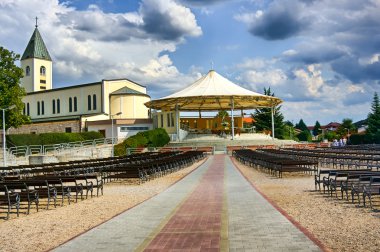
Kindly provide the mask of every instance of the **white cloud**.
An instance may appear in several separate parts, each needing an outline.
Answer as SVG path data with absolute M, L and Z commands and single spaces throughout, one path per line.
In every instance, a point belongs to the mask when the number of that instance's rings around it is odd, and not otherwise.
M 57 0 L 8 0 L 0 2 L 0 22 L 3 26 L 0 30 L 1 41 L 4 46 L 20 54 L 24 51 L 34 28 L 35 17 L 39 16 L 39 30 L 51 55 L 53 62 L 54 86 L 56 87 L 100 80 L 104 78 L 128 78 L 152 88 L 161 87 L 160 91 L 167 89 L 170 90 L 178 88 L 174 81 L 180 80 L 193 81 L 194 74 L 181 74 L 173 64 L 167 52 L 174 52 L 178 44 L 183 42 L 186 36 L 200 36 L 202 32 L 201 28 L 197 25 L 196 18 L 189 8 L 182 6 L 173 0 L 165 1 L 144 0 L 137 11 L 124 13 L 107 13 L 103 11 L 96 5 L 90 5 L 86 10 L 77 10 Z M 158 27 L 166 27 L 162 30 L 152 30 L 147 26 L 153 22 Z M 17 12 L 17 18 L 13 17 Z
M 306 89 L 308 93 L 307 94 L 312 97 L 320 97 L 321 95 L 320 89 L 321 89 L 324 84 L 324 81 L 322 77 L 321 72 L 318 65 L 309 65 L 306 70 L 302 69 L 298 69 L 294 71 L 294 75 L 301 81 L 303 85 Z

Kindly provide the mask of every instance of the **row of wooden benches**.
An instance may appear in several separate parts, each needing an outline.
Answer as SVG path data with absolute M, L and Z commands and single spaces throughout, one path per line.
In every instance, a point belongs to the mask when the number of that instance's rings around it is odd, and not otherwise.
M 161 176 L 187 166 L 204 157 L 203 151 L 190 151 L 184 152 L 137 154 L 132 157 L 127 157 L 103 160 L 86 161 L 81 164 L 75 165 L 59 164 L 51 165 L 47 168 L 38 167 L 34 169 L 29 167 L 28 168 L 20 169 L 18 173 L 9 173 L 1 178 L 0 185 L 0 206 L 6 206 L 8 219 L 12 207 L 17 209 L 17 216 L 19 211 L 20 202 L 27 202 L 27 213 L 29 213 L 32 204 L 36 204 L 37 212 L 40 199 L 47 198 L 47 209 L 52 201 L 55 207 L 58 196 L 64 203 L 64 198 L 68 198 L 69 203 L 72 196 L 75 192 L 75 199 L 82 198 L 85 192 L 87 198 L 90 191 L 93 195 L 93 190 L 97 188 L 97 196 L 100 189 L 103 195 L 103 184 L 116 179 L 135 178 L 143 182 L 159 176 Z
M 204 158 L 204 151 L 188 151 L 186 152 L 172 152 L 171 155 L 167 154 L 160 158 L 142 163 L 137 164 L 133 164 L 127 163 L 121 161 L 105 168 L 102 171 L 105 182 L 111 181 L 116 179 L 135 178 L 139 178 L 140 182 L 144 182 L 154 178 L 162 176 L 188 166 L 199 160 Z
M 46 209 L 48 209 L 52 201 L 55 208 L 57 204 L 57 200 L 61 199 L 61 204 L 64 205 L 64 199 L 67 198 L 69 205 L 75 193 L 75 200 L 77 203 L 79 196 L 82 200 L 84 193 L 87 199 L 89 195 L 92 197 L 95 189 L 98 197 L 100 192 L 103 196 L 103 180 L 96 174 L 85 174 L 87 175 L 65 176 L 37 176 L 24 179 L 20 179 L 17 177 L 6 177 L 5 180 L 0 182 L 0 206 L 6 207 L 7 214 L 6 219 L 8 219 L 13 207 L 15 208 L 18 216 L 21 203 L 26 201 L 27 207 L 26 213 L 29 214 L 32 203 L 35 204 L 38 212 L 41 199 L 47 199 Z
M 248 149 L 243 149 L 239 150 L 235 150 L 232 155 L 239 161 L 247 165 L 261 169 L 273 175 L 277 176 L 281 178 L 284 172 L 296 172 L 315 173 L 318 168 L 318 163 L 307 160 L 294 159 L 286 155 L 280 155 L 267 150 L 259 150 L 255 151 Z
M 343 199 L 345 195 L 346 200 L 349 200 L 349 195 L 351 195 L 351 199 L 352 203 L 355 203 L 355 199 L 357 199 L 359 205 L 362 199 L 365 207 L 367 198 L 372 209 L 373 205 L 374 196 L 380 196 L 380 171 L 372 171 L 371 169 L 363 170 L 332 170 L 320 170 L 315 176 L 314 183 L 315 181 L 315 189 L 321 191 L 321 184 L 323 187 L 323 193 L 327 193 L 331 196 L 335 195 L 336 198 L 338 198 L 338 192 L 340 189 L 341 198 Z
M 369 152 L 363 151 L 355 152 L 351 150 L 344 151 L 340 151 L 333 149 L 302 149 L 287 148 L 278 150 L 276 150 L 293 157 L 298 158 L 307 159 L 313 161 L 318 162 L 321 167 L 329 167 L 333 169 L 367 169 L 369 168 L 379 170 L 380 168 L 380 153 Z
M 121 162 L 135 164 L 144 163 L 150 160 L 154 160 L 158 158 L 162 158 L 167 155 L 173 155 L 169 153 L 139 153 L 128 156 L 107 158 L 86 160 L 75 161 L 55 163 L 32 165 L 25 165 L 6 167 L 0 167 L 0 178 L 6 176 L 16 176 L 27 177 L 44 174 L 65 175 L 74 175 L 78 174 L 99 172 L 103 167 L 107 167 L 112 166 Z

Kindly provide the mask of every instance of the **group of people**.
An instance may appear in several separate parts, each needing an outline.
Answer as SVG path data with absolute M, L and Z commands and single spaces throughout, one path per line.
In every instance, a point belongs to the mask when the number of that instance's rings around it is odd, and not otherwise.
M 337 147 L 341 147 L 346 146 L 347 142 L 347 139 L 346 138 L 342 138 L 338 140 L 336 139 L 334 139 L 332 143 L 332 146 Z

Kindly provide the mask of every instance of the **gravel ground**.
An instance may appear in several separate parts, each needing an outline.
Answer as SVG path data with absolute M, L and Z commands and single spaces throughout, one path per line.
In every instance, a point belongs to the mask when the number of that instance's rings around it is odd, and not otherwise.
M 107 183 L 104 187 L 104 196 L 90 198 L 68 205 L 66 200 L 64 206 L 57 206 L 57 208 L 41 209 L 37 213 L 34 206 L 30 215 L 20 214 L 20 217 L 16 218 L 16 214 L 12 214 L 10 221 L 0 220 L 0 251 L 44 251 L 49 250 L 82 233 L 123 212 L 141 202 L 161 192 L 180 179 L 198 167 L 205 160 L 202 160 L 187 168 L 147 182 L 141 185 L 130 181 Z
M 238 162 L 235 163 L 241 171 L 259 190 L 285 211 L 295 220 L 308 230 L 331 251 L 380 251 L 380 203 L 376 207 L 378 211 L 373 211 L 368 208 L 360 207 L 344 200 L 329 197 L 320 192 L 314 191 L 314 177 L 303 174 L 295 174 L 285 173 L 283 178 L 279 179 L 241 164 Z

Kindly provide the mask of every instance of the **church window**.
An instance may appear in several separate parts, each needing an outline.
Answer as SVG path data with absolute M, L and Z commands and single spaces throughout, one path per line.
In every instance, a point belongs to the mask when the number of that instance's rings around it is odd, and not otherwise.
M 46 74 L 46 68 L 43 66 L 41 66 L 40 69 L 40 75 L 45 76 Z
M 69 101 L 69 112 L 72 112 L 72 99 L 70 96 Z
M 170 113 L 167 113 L 167 127 L 170 127 Z
M 42 101 L 41 104 L 41 114 L 44 115 L 44 101 Z
M 26 113 L 26 104 L 24 104 L 23 109 L 23 115 L 27 114 Z
M 174 114 L 172 113 L 170 113 L 171 117 L 171 126 L 174 127 Z
M 30 108 L 29 103 L 25 104 L 27 105 L 27 114 L 29 117 L 30 113 Z
M 60 112 L 60 99 L 57 99 L 57 114 L 61 113 Z
M 74 112 L 77 112 L 77 97 L 74 97 Z
M 25 73 L 26 71 L 26 76 L 30 76 L 30 67 L 28 66 L 27 65 L 26 69 Z
M 93 98 L 93 108 L 91 109 L 96 110 L 97 109 L 96 96 L 94 93 Z
M 37 105 L 37 115 L 40 115 L 40 103 L 38 100 Z
M 91 110 L 91 95 L 88 95 L 88 110 Z
M 54 98 L 52 101 L 52 113 L 55 114 L 56 110 L 56 105 L 55 107 L 56 104 Z
M 162 113 L 160 118 L 161 120 L 161 128 L 165 127 L 164 126 L 164 118 Z

